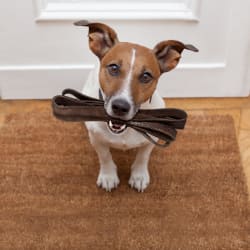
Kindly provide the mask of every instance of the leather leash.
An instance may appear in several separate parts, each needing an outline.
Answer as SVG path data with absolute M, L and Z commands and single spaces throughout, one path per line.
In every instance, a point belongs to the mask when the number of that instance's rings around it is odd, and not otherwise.
M 109 116 L 104 109 L 104 101 L 87 96 L 73 89 L 64 89 L 61 95 L 54 96 L 52 100 L 52 107 L 54 116 L 60 120 L 77 122 L 84 121 L 101 121 L 106 122 L 111 121 L 123 124 L 134 129 L 146 137 L 149 141 L 158 146 L 165 147 L 175 140 L 177 133 L 177 129 L 184 129 L 187 117 L 187 113 L 183 110 L 170 108 L 156 109 L 142 109 L 137 112 L 133 119 L 127 121 L 114 118 Z M 163 141 L 163 143 L 159 143 L 153 136 Z M 74 97 L 65 96 L 69 94 Z

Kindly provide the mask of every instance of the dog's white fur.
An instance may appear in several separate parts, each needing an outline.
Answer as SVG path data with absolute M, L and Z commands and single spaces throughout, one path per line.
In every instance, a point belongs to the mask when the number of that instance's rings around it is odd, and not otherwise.
M 86 126 L 88 130 L 91 143 L 97 152 L 100 164 L 100 172 L 97 181 L 97 185 L 109 191 L 118 186 L 119 182 L 116 165 L 113 160 L 110 152 L 110 148 L 127 149 L 138 148 L 138 152 L 135 160 L 131 168 L 131 175 L 129 181 L 130 186 L 142 192 L 143 192 L 150 182 L 150 178 L 148 170 L 148 163 L 152 149 L 154 148 L 154 145 L 147 140 L 144 136 L 129 127 L 122 134 L 113 134 L 108 127 L 106 123 L 102 122 L 86 122 Z M 99 98 L 99 91 L 100 87 L 99 80 L 99 61 L 97 61 L 95 69 L 91 71 L 82 91 L 83 93 L 96 98 Z M 136 56 L 136 50 L 132 50 L 131 52 L 130 71 L 129 71 L 122 87 L 113 98 L 121 96 L 127 100 L 132 105 L 129 86 L 131 82 L 132 72 Z M 151 102 L 147 101 L 141 105 L 141 109 L 148 109 L 161 108 L 165 107 L 164 101 L 163 101 L 156 89 L 152 96 Z M 107 111 L 110 109 L 107 106 Z

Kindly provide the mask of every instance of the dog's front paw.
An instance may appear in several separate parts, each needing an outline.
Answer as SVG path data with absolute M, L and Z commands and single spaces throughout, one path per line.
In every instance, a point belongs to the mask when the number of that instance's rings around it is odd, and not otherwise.
M 137 192 L 142 192 L 146 189 L 149 184 L 150 180 L 150 177 L 147 169 L 133 169 L 129 181 L 129 185 L 133 188 L 137 189 L 139 191 Z
M 113 171 L 109 173 L 103 173 L 101 170 L 100 172 L 97 181 L 97 185 L 102 188 L 106 190 L 107 191 L 111 192 L 112 189 L 117 187 L 119 183 L 120 182 L 118 177 L 116 171 Z

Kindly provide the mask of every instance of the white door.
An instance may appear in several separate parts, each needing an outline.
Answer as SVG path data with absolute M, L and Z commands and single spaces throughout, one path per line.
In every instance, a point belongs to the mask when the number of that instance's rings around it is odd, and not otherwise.
M 192 44 L 199 48 L 200 53 L 184 52 L 182 60 L 177 69 L 164 75 L 160 80 L 159 87 L 163 96 L 176 97 L 244 96 L 249 95 L 250 83 L 249 63 L 250 53 L 250 23 L 249 18 L 250 4 L 249 0 L 153 0 L 39 0 L 27 1 L 14 0 L 0 2 L 0 96 L 5 99 L 16 98 L 49 98 L 67 87 L 81 89 L 84 82 L 89 72 L 93 67 L 95 59 L 88 49 L 87 34 L 87 29 L 73 26 L 73 21 L 81 19 L 104 22 L 113 27 L 118 33 L 121 41 L 129 41 L 139 43 L 152 48 L 159 41 L 170 39 L 175 39 Z

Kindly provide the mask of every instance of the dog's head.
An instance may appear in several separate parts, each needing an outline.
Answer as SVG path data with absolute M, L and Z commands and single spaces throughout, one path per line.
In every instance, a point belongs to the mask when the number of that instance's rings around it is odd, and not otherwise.
M 99 80 L 105 103 L 105 109 L 110 116 L 125 120 L 133 118 L 142 103 L 150 99 L 156 87 L 159 78 L 162 73 L 167 72 L 175 68 L 179 62 L 183 50 L 185 49 L 197 52 L 198 50 L 192 45 L 186 45 L 181 42 L 173 40 L 164 41 L 159 43 L 152 49 L 147 48 L 143 46 L 131 43 L 119 42 L 116 32 L 110 27 L 101 23 L 89 23 L 86 21 L 79 21 L 74 24 L 78 26 L 88 26 L 89 30 L 89 46 L 91 50 L 100 60 L 100 67 Z

